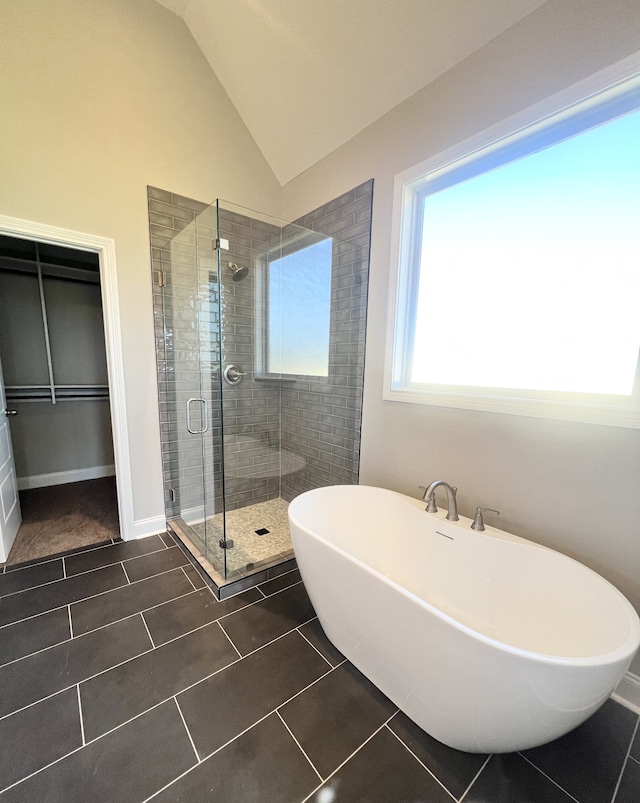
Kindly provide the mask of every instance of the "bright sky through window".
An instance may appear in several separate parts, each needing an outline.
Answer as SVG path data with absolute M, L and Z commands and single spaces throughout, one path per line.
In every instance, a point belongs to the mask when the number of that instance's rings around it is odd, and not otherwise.
M 328 238 L 271 262 L 269 266 L 268 371 L 273 373 L 327 376 L 328 372 L 332 247 L 332 240 Z
M 411 377 L 415 383 L 623 395 L 631 393 L 640 341 L 640 112 L 636 111 L 548 148 L 425 197 L 419 287 Z

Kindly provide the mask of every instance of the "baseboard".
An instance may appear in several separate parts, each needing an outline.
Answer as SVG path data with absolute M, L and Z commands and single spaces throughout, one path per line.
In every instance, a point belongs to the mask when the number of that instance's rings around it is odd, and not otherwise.
M 77 482 L 111 476 L 115 475 L 115 465 L 109 465 L 107 466 L 97 466 L 74 470 L 48 473 L 44 474 L 21 477 L 17 478 L 17 483 L 18 491 Z
M 167 531 L 166 517 L 162 516 L 158 516 L 145 519 L 137 520 L 134 523 L 134 529 L 132 538 L 125 540 L 134 540 Z
M 640 677 L 630 672 L 627 672 L 614 691 L 611 696 L 615 700 L 640 715 Z

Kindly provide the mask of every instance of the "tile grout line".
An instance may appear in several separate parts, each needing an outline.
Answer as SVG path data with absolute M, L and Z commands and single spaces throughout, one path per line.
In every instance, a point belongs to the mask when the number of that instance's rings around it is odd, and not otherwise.
M 81 700 L 80 689 L 80 683 L 76 684 L 77 694 L 77 698 L 79 711 L 82 743 L 83 748 L 86 744 L 86 740 L 84 726 L 82 706 Z
M 286 700 L 277 706 L 273 711 L 278 712 L 279 709 L 284 707 L 313 686 L 321 681 L 338 668 L 339 667 L 331 667 L 330 669 L 311 682 L 306 686 L 302 689 L 297 692 Z
M 153 638 L 151 634 L 147 623 L 143 613 L 139 614 L 143 622 L 146 631 L 151 643 L 153 649 L 156 649 L 156 645 Z
M 89 744 L 94 742 L 115 731 L 146 713 L 156 708 L 171 699 L 189 690 L 231 667 L 238 664 L 243 659 L 240 658 L 231 662 L 223 667 L 178 691 L 171 697 L 166 698 L 132 717 L 92 740 Z M 282 707 L 294 699 L 333 671 L 335 671 L 331 667 L 328 671 L 288 698 L 251 725 L 246 728 L 239 734 L 238 734 L 202 759 L 204 761 L 209 758 L 227 745 L 234 741 L 253 727 L 261 722 L 272 714 L 277 713 L 278 709 Z M 259 648 L 253 652 L 257 652 L 263 648 Z M 290 631 L 286 635 L 294 631 Z M 186 774 L 189 770 L 182 774 Z
M 128 574 L 124 565 L 124 561 L 120 561 L 119 564 L 121 566 L 125 576 L 128 586 L 132 584 Z
M 532 767 L 558 788 L 566 794 L 572 800 L 576 803 L 581 803 L 563 787 L 546 773 L 538 767 L 529 759 L 522 754 L 524 753 L 518 751 L 517 755 L 524 759 Z
M 281 593 L 302 584 L 302 579 L 284 588 L 270 594 L 265 594 L 265 598 L 267 599 L 272 597 L 279 593 Z M 264 594 L 264 590 L 263 592 L 261 588 L 262 593 Z
M 409 753 L 428 773 L 446 793 L 450 796 L 453 801 L 457 801 L 455 797 L 452 793 L 436 775 L 431 771 L 399 736 L 389 726 L 390 718 L 385 725 L 386 728 Z M 398 712 L 397 710 L 393 716 L 395 716 Z
M 198 590 L 192 580 L 187 573 L 184 566 L 181 567 L 183 573 L 187 579 L 193 587 L 194 590 Z
M 17 576 L 20 572 L 40 566 L 59 561 L 63 564 L 63 577 L 41 583 L 18 590 L 4 595 L 0 594 L 0 597 L 7 597 L 28 591 L 66 579 L 77 577 L 96 571 L 114 566 L 124 561 L 133 560 L 166 551 L 168 547 L 141 554 L 118 560 L 80 572 L 74 573 L 67 575 L 66 572 L 65 561 L 70 558 L 85 554 L 88 552 L 96 552 L 119 544 L 103 544 L 103 545 L 70 555 L 66 555 L 55 557 L 37 564 L 26 566 L 22 569 L 17 569 L 9 572 L 5 572 L 8 576 L 15 575 Z
M 71 604 L 67 605 L 70 636 L 72 640 L 74 638 L 72 618 L 71 615 Z M 36 652 L 41 652 L 44 650 L 40 650 L 30 654 L 31 655 L 38 653 Z M 15 660 L 23 660 L 21 658 Z M 58 643 L 64 643 L 65 639 L 64 641 Z M 22 657 L 29 657 L 29 655 Z M 57 645 L 50 645 L 53 646 L 59 646 Z M 42 649 L 48 649 L 47 647 Z
M 67 578 L 67 574 L 66 567 L 65 557 L 62 557 L 62 561 L 63 577 L 62 579 L 66 579 Z
M 222 625 L 218 619 L 217 623 L 231 645 L 238 655 L 240 659 L 244 658 L 233 641 Z
M 8 790 L 16 786 L 26 780 L 36 775 L 54 765 L 59 763 L 67 758 L 72 755 L 79 752 L 86 746 L 91 745 L 95 743 L 106 736 L 122 727 L 127 724 L 142 716 L 152 710 L 167 702 L 171 698 L 167 698 L 167 700 L 160 702 L 140 713 L 131 718 L 121 725 L 117 726 L 87 743 L 83 744 L 83 746 L 77 748 L 62 756 L 58 758 L 46 765 L 38 769 L 26 776 L 15 782 L 9 786 L 3 789 L 0 789 L 0 793 L 3 793 Z M 153 795 L 154 797 L 159 791 L 163 791 L 158 789 L 158 792 L 154 792 Z M 79 692 L 79 683 L 77 684 L 73 684 L 78 686 L 78 694 Z M 183 775 L 190 770 L 187 770 Z M 30 707 L 29 705 L 24 708 Z M 71 686 L 67 688 L 73 688 Z M 23 708 L 18 710 L 24 710 Z M 166 785 L 169 786 L 170 784 Z
M 264 585 L 278 579 L 285 577 L 290 574 L 298 570 L 297 565 L 296 567 L 288 570 L 272 578 L 263 581 L 257 586 Z M 281 556 L 283 554 L 279 553 Z
M 184 692 L 208 680 L 216 675 L 237 664 L 242 660 L 258 652 L 271 644 L 275 643 L 279 639 L 275 639 L 245 656 L 240 656 L 240 658 L 231 662 L 225 666 L 220 668 L 214 672 L 193 683 L 176 693 L 176 695 Z M 329 670 L 290 697 L 288 698 L 271 711 L 266 716 L 277 711 L 277 709 L 283 706 L 305 691 L 320 680 L 327 676 L 331 672 L 335 670 L 332 666 Z M 293 632 L 294 632 L 295 628 L 293 630 L 289 631 L 278 638 L 283 638 Z M 267 717 L 263 717 L 260 721 Z M 248 728 L 244 730 L 250 729 Z
M 191 590 L 184 593 L 143 609 L 135 611 L 126 615 L 85 631 L 81 635 L 87 635 L 90 633 L 94 633 L 103 628 L 126 620 L 138 614 L 144 614 L 161 607 L 166 604 L 169 604 L 180 599 L 183 599 L 194 594 L 196 592 Z M 129 587 L 125 585 L 112 590 L 116 591 Z M 76 603 L 72 603 L 72 605 L 81 603 L 85 600 L 81 600 Z M 194 631 L 187 631 L 182 636 Z M 135 586 L 135 583 L 130 584 Z M 179 638 L 179 636 L 173 638 Z M 202 625 L 202 627 L 207 625 Z
M 0 721 L 14 714 L 38 704 L 38 703 L 50 698 L 76 685 L 77 685 L 79 694 L 79 688 L 81 684 L 89 681 L 96 677 L 112 670 L 118 667 L 130 662 L 143 655 L 148 654 L 153 651 L 153 648 L 144 651 L 139 654 L 119 663 L 105 669 L 80 681 L 77 683 L 58 690 L 27 705 L 6 714 L 0 717 Z M 258 648 L 246 656 L 241 656 L 236 660 L 231 662 L 225 666 L 206 676 L 175 693 L 174 697 L 178 694 L 180 694 L 199 684 L 230 667 L 237 663 L 245 657 L 252 655 L 258 652 L 281 638 L 283 638 L 296 630 L 296 628 L 292 628 L 292 630 L 288 631 L 275 639 L 274 639 Z M 103 738 L 104 736 L 117 730 L 142 715 L 164 703 L 172 697 L 168 697 L 159 702 L 140 713 L 121 723 L 103 734 L 101 734 L 94 739 L 88 743 L 91 744 L 99 739 Z M 331 667 L 328 671 L 313 681 L 304 688 L 300 690 L 282 703 L 277 707 L 282 707 L 291 700 L 298 696 L 320 680 L 325 677 L 336 668 Z M 268 716 L 273 713 L 277 713 L 277 708 L 271 711 L 267 715 L 256 722 L 251 726 L 243 731 L 242 733 L 246 732 L 248 730 L 252 727 L 260 722 Z M 235 738 L 229 741 L 234 741 L 237 737 L 243 734 L 238 734 Z M 206 627 L 208 625 L 205 625 L 200 628 L 197 628 L 197 630 L 202 629 L 202 627 Z M 215 624 L 213 622 L 206 624 Z M 222 745 L 220 749 L 226 745 Z M 194 630 L 189 632 L 195 632 Z M 219 752 L 217 750 L 213 752 Z M 56 764 L 57 762 L 51 762 Z M 225 633 L 224 629 L 221 627 Z M 176 639 L 172 639 L 175 641 Z M 229 742 L 225 743 L 228 744 Z M 208 758 L 209 756 L 205 757 Z
M 195 765 L 187 769 L 151 795 L 143 800 L 142 803 L 149 803 L 160 794 L 172 786 L 172 785 L 186 776 L 199 765 Z M 202 763 L 219 751 L 215 750 L 211 755 L 204 758 L 201 763 Z M 218 749 L 223 749 L 229 742 Z
M 127 588 L 129 584 L 124 582 L 122 585 L 118 585 L 100 592 L 69 602 L 57 605 L 53 607 L 45 609 L 29 616 L 10 622 L 0 625 L 0 632 L 4 627 L 8 627 L 21 622 L 27 621 L 41 615 L 66 607 L 66 605 L 79 603 L 90 599 L 94 599 L 98 597 L 123 588 Z M 167 574 L 172 571 L 176 571 L 182 567 L 173 567 L 173 568 L 141 578 L 130 583 L 132 586 L 137 583 Z M 71 580 L 79 575 L 73 575 L 67 579 Z M 54 582 L 62 582 L 62 577 L 57 581 L 51 581 Z M 33 590 L 34 589 L 25 589 L 25 592 Z M 49 585 L 53 583 L 46 583 L 45 585 Z M 99 569 L 91 571 L 101 571 Z M 37 588 L 44 587 L 42 586 L 38 586 Z M 23 592 L 14 592 L 17 593 L 25 593 Z
M 52 555 L 40 560 L 36 559 L 36 561 L 9 571 L 6 563 L 4 568 L 3 573 L 10 574 L 18 573 L 25 570 L 57 561 L 62 559 L 63 555 Z M 102 547 L 93 547 L 72 554 L 83 554 L 88 551 L 93 551 Z M 101 546 L 111 546 L 111 544 L 104 544 Z M 70 558 L 73 555 L 69 555 Z
M 207 680 L 228 668 L 238 663 L 240 659 L 236 659 L 207 676 L 177 691 L 173 694 L 150 706 L 146 709 L 112 728 L 104 733 L 97 736 L 88 743 L 90 744 L 117 730 L 127 724 L 138 718 L 144 714 L 155 709 L 169 700 L 189 690 L 200 683 Z M 154 650 L 147 650 L 143 655 L 148 654 Z M 95 675 L 85 680 L 90 680 L 98 675 Z M 122 663 L 134 660 L 137 656 Z M 123 665 L 119 663 L 117 666 Z M 102 672 L 97 674 L 104 674 Z
M 0 789 L 0 795 L 24 782 L 25 781 L 46 770 L 52 766 L 60 762 L 81 751 L 85 745 L 78 747 L 66 754 L 43 766 L 14 782 L 8 786 Z
M 325 783 L 329 780 L 343 767 L 369 742 L 385 727 L 392 717 L 390 717 L 378 728 L 355 750 L 327 777 L 323 783 Z M 322 784 L 311 791 L 309 795 L 303 799 L 301 803 L 305 803 L 311 800 L 312 796 L 321 788 Z
M 62 582 L 65 580 L 71 580 L 77 577 L 88 574 L 92 572 L 101 570 L 118 564 L 118 562 L 106 566 L 97 568 L 80 573 L 61 577 L 41 583 L 3 595 L 1 597 L 3 600 L 16 595 L 30 592 L 46 586 Z M 64 573 L 64 565 L 63 567 L 63 575 Z
M 182 711 L 179 705 L 176 694 L 172 698 L 174 701 L 176 706 L 185 729 L 194 752 L 197 762 L 196 766 L 201 763 L 201 760 L 190 732 Z
M 105 623 L 96 627 L 77 634 L 71 637 L 76 639 L 96 632 L 104 628 L 120 623 L 137 615 L 148 612 L 163 605 L 188 596 L 194 593 L 194 591 L 189 591 L 184 594 L 179 595 L 158 604 L 142 610 L 132 612 L 126 616 Z M 0 669 L 9 665 L 59 646 L 70 639 L 66 638 L 54 644 L 49 645 L 26 655 L 19 657 L 0 665 Z M 56 610 L 60 610 L 64 607 L 68 607 L 71 615 L 71 607 L 76 604 L 84 602 L 84 599 L 79 601 L 47 611 L 24 620 L 12 624 L 18 624 L 47 614 Z M 116 587 L 113 591 L 117 591 L 129 587 L 125 586 Z M 183 636 L 195 631 L 187 631 Z M 205 628 L 206 624 L 201 626 Z M 7 628 L 12 625 L 6 625 Z
M 333 664 L 323 655 L 320 651 L 301 631 L 300 626 L 295 629 L 302 637 L 332 668 L 334 668 Z
M 277 594 L 284 593 L 294 587 L 294 585 L 298 585 L 298 583 L 287 587 L 270 595 L 266 595 L 260 588 L 260 586 L 254 586 L 263 596 L 263 598 L 247 604 L 247 605 L 242 608 L 235 611 L 231 611 L 228 613 L 223 615 L 220 619 L 226 618 L 240 611 L 258 604 L 263 602 L 265 600 L 277 596 Z M 315 613 L 310 619 L 296 626 L 297 627 L 301 626 L 306 624 L 314 618 L 318 618 Z M 218 602 L 223 602 L 227 600 L 223 600 Z M 232 597 L 227 598 L 231 599 Z M 298 581 L 301 582 L 303 581 Z M 246 589 L 249 590 L 251 589 Z M 243 593 L 245 592 L 240 592 Z
M 485 768 L 492 757 L 493 754 L 489 754 L 486 759 L 465 790 L 459 799 L 460 803 L 462 802 L 473 786 Z
M 322 776 L 306 752 L 303 748 L 300 743 L 291 730 L 278 710 L 276 709 L 276 714 L 300 750 L 307 760 L 310 765 L 317 775 L 321 782 L 325 781 Z
M 636 722 L 635 727 L 630 739 L 629 744 L 617 781 L 611 801 L 611 803 L 614 803 L 629 759 L 635 760 L 630 754 L 634 744 L 634 741 L 640 725 L 640 716 Z
M 48 585 L 58 582 L 60 582 L 65 579 L 70 579 L 63 576 L 56 578 L 53 580 L 49 580 L 43 583 L 36 583 L 36 585 L 26 587 L 26 588 L 4 594 L 0 594 L 0 598 L 4 599 L 17 594 L 24 593 Z M 51 563 L 60 561 L 61 565 L 63 560 L 59 558 L 54 561 L 49 561 L 46 563 Z M 4 574 L 5 576 L 9 576 L 14 573 L 12 572 Z M 64 575 L 64 567 L 62 566 L 63 570 Z
M 203 758 L 203 762 L 211 758 L 247 733 L 255 727 L 263 722 L 272 715 L 277 714 L 277 710 L 274 709 L 258 719 L 258 720 L 245 728 L 239 733 L 218 747 L 209 754 Z
M 42 697 L 19 708 L 0 716 L 1 721 L 17 713 L 32 707 L 63 692 L 72 688 L 76 685 L 80 685 L 94 678 L 131 661 L 141 656 L 152 652 L 154 648 L 150 648 L 134 656 L 94 674 L 68 685 Z M 70 642 L 70 639 L 65 640 Z
M 299 634 L 298 628 L 307 624 L 315 618 L 315 615 L 314 617 L 293 627 L 289 630 L 275 637 L 259 647 L 243 656 L 241 657 L 247 657 L 249 656 L 289 634 L 293 632 L 298 632 Z M 238 613 L 246 609 L 244 608 L 221 617 L 216 621 L 220 622 L 229 616 L 233 615 L 233 613 Z M 248 604 L 247 608 L 253 606 Z

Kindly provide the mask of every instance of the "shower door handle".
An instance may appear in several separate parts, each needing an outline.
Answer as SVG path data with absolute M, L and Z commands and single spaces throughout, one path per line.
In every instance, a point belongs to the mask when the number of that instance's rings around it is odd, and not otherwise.
M 187 429 L 190 434 L 203 434 L 209 429 L 208 410 L 208 405 L 206 399 L 199 397 L 191 397 L 186 404 L 186 409 Z M 202 427 L 201 429 L 195 429 L 192 427 L 191 412 L 191 404 L 194 402 L 198 402 L 202 404 L 202 415 L 201 419 Z

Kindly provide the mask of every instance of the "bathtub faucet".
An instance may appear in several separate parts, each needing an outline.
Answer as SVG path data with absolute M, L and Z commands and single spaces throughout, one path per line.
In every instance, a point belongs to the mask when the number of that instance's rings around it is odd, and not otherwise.
M 435 499 L 435 491 L 439 486 L 443 486 L 447 493 L 447 497 L 448 511 L 446 519 L 450 521 L 458 521 L 457 503 L 456 499 L 457 487 L 451 485 L 445 481 L 439 480 L 433 482 L 427 487 L 419 485 L 419 489 L 424 491 L 423 500 L 427 502 L 426 512 L 436 512 L 438 510 Z

